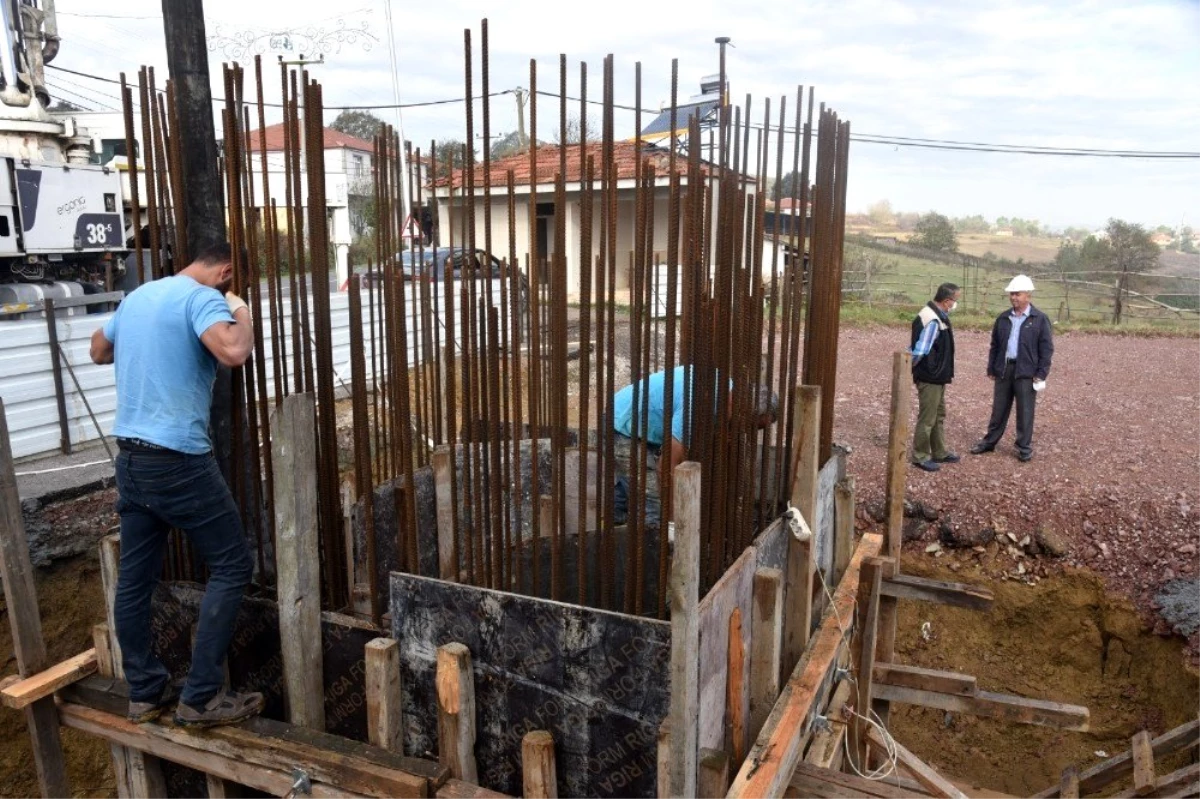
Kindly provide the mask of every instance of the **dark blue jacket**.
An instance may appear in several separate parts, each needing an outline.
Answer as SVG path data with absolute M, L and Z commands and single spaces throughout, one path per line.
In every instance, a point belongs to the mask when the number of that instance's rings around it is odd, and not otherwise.
M 1025 378 L 1046 379 L 1050 370 L 1054 348 L 1051 322 L 1045 314 L 1030 304 L 1028 319 L 1022 324 L 1019 332 L 1014 377 L 1018 379 Z M 987 374 L 999 378 L 1003 376 L 1005 365 L 1007 344 L 1012 325 L 1010 308 L 998 316 L 993 327 L 988 361 Z

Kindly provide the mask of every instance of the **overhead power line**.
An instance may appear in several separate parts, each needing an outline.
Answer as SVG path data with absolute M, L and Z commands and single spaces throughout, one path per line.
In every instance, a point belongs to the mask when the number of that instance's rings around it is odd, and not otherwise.
M 1200 152 L 1186 151 L 1122 150 L 1112 149 L 1056 147 L 1033 145 L 1016 145 L 909 137 L 883 134 L 851 133 L 851 140 L 860 143 L 912 148 L 969 152 L 1002 153 L 1051 156 L 1141 159 L 1193 160 L 1200 159 Z M 463 97 L 439 100 L 405 103 L 327 106 L 326 110 L 359 110 L 370 111 L 427 107 L 465 103 Z M 93 80 L 119 85 L 121 81 L 50 64 L 48 68 Z M 514 93 L 514 88 L 489 93 L 488 97 L 497 97 Z M 797 132 L 795 128 L 785 127 L 770 130 L 793 135 Z M 536 94 L 556 99 L 560 97 L 558 93 L 540 90 Z M 628 111 L 639 111 L 637 107 L 614 103 L 615 108 Z M 754 123 L 749 126 L 751 130 L 764 130 L 763 125 Z M 274 108 L 283 108 L 282 103 L 267 103 L 263 105 Z M 590 105 L 603 105 L 603 101 L 587 100 Z M 565 100 L 579 102 L 580 98 L 566 96 Z M 224 98 L 213 97 L 214 103 L 224 103 Z M 650 109 L 640 109 L 644 113 L 659 113 Z M 130 83 L 136 89 L 138 84 Z

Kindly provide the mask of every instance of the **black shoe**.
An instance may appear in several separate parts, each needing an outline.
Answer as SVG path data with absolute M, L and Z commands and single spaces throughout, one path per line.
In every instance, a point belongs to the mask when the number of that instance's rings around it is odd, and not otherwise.
M 1028 451 L 1024 452 L 1018 452 L 1018 459 L 1022 462 L 1028 462 L 1032 459 L 1033 455 L 1032 451 Z
M 180 687 L 168 681 L 158 698 L 152 701 L 139 702 L 130 700 L 127 714 L 129 720 L 136 724 L 144 723 L 155 720 L 166 710 L 177 702 L 180 696 Z
M 940 470 L 940 465 L 933 460 L 927 460 L 918 462 L 914 461 L 913 465 L 927 472 L 935 472 Z
M 959 455 L 953 452 L 948 452 L 942 458 L 934 458 L 933 460 L 938 463 L 957 463 L 962 459 Z
M 970 450 L 970 454 L 975 455 L 979 455 L 991 452 L 995 449 L 994 445 L 988 445 L 981 442 L 973 446 Z

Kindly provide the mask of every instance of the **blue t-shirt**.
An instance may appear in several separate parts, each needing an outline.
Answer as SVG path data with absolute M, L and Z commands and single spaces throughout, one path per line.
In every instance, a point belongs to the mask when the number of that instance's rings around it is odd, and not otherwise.
M 645 436 L 636 436 L 633 431 L 634 385 L 625 386 L 613 396 L 613 409 L 614 431 L 632 438 L 637 437 L 651 444 L 661 446 L 663 442 L 664 409 L 666 374 L 665 370 L 654 373 L 641 381 L 639 403 L 644 402 L 645 392 L 649 391 L 648 413 L 640 420 Z M 684 444 L 685 366 L 679 365 L 673 371 L 673 384 L 671 430 L 672 437 Z
M 222 293 L 185 276 L 177 275 L 144 284 L 126 297 L 103 329 L 104 336 L 114 345 L 117 395 L 117 410 L 113 434 L 119 438 L 134 438 L 190 454 L 203 454 L 211 451 L 208 426 L 217 361 L 199 338 L 214 323 L 234 321 Z

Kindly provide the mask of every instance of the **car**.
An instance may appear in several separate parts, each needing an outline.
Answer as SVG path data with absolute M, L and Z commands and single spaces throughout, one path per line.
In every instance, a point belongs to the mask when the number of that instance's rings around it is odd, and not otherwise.
M 479 271 L 479 278 L 498 279 L 502 276 L 502 262 L 493 255 L 489 258 L 485 250 L 479 249 L 470 251 L 466 248 L 442 246 L 403 251 L 397 255 L 400 271 L 407 282 L 424 276 L 436 280 L 439 284 L 444 280 L 446 263 L 451 263 L 453 280 L 469 279 L 472 270 L 485 263 L 490 263 L 490 269 Z M 360 272 L 364 285 L 382 283 L 383 272 L 377 265 Z M 528 277 L 520 272 L 520 307 L 522 314 L 527 311 L 529 290 Z

